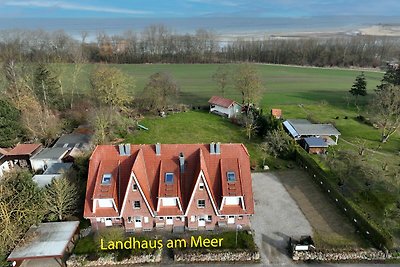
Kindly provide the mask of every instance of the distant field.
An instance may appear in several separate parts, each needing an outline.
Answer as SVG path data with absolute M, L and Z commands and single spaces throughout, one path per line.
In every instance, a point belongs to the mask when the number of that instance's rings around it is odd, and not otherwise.
M 340 106 L 344 105 L 345 101 L 344 98 L 347 92 L 350 88 L 355 78 L 361 72 L 354 70 L 328 69 L 258 64 L 257 67 L 262 78 L 264 87 L 264 94 L 261 102 L 261 106 L 268 107 L 279 104 L 286 104 L 311 103 L 325 99 L 329 103 Z M 114 65 L 136 80 L 136 86 L 131 90 L 137 94 L 142 91 L 150 75 L 156 72 L 163 71 L 171 73 L 181 88 L 181 102 L 196 105 L 206 105 L 210 96 L 219 94 L 217 84 L 210 78 L 219 65 L 213 64 L 142 64 L 138 65 L 127 64 L 125 65 Z M 79 78 L 80 91 L 85 92 L 89 90 L 89 75 L 94 65 L 88 63 L 84 67 Z M 368 83 L 368 90 L 372 91 L 380 81 L 384 74 L 377 72 L 365 72 Z M 63 73 L 65 86 L 68 89 L 73 65 L 65 64 L 65 69 Z M 226 90 L 226 96 L 234 99 L 240 101 L 240 94 L 236 91 L 231 83 Z M 231 64 L 231 68 L 235 69 L 235 64 Z

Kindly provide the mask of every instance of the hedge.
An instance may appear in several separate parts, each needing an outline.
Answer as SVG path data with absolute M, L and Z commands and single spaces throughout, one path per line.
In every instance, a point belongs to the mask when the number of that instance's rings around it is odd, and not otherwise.
M 296 152 L 296 161 L 310 173 L 313 179 L 324 191 L 328 192 L 329 197 L 333 200 L 340 209 L 352 222 L 363 235 L 368 240 L 376 247 L 382 249 L 389 249 L 393 248 L 393 237 L 388 231 L 372 221 L 367 219 L 367 214 L 358 206 L 344 197 L 332 182 L 332 181 L 339 180 L 331 174 L 324 171 L 315 161 L 310 155 L 301 148 L 297 147 Z

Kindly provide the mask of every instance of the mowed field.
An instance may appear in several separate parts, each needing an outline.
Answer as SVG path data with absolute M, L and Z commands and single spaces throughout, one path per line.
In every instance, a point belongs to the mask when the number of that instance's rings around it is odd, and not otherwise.
M 325 99 L 328 103 L 339 106 L 343 106 L 346 102 L 344 98 L 351 86 L 355 78 L 362 71 L 352 70 L 329 69 L 258 64 L 256 66 L 259 72 L 263 82 L 263 96 L 261 102 L 261 106 L 267 107 L 279 104 L 297 104 L 301 103 L 306 104 Z M 110 65 L 120 69 L 135 80 L 135 87 L 130 89 L 138 95 L 143 89 L 150 75 L 160 71 L 168 72 L 174 77 L 181 89 L 181 102 L 196 105 L 206 105 L 209 97 L 218 93 L 218 87 L 211 77 L 218 67 L 218 64 L 140 64 L 138 65 L 127 64 L 123 65 Z M 93 64 L 88 64 L 84 66 L 79 78 L 80 91 L 85 92 L 89 90 L 89 75 L 94 66 Z M 383 75 L 383 72 L 365 72 L 368 83 L 368 88 L 371 92 L 380 81 Z M 67 88 L 69 86 L 71 74 L 73 69 L 73 65 L 65 64 L 63 70 L 64 82 Z M 231 82 L 226 89 L 226 96 L 234 99 L 240 101 L 240 93 L 236 90 Z M 233 73 L 236 66 L 235 64 L 229 64 Z

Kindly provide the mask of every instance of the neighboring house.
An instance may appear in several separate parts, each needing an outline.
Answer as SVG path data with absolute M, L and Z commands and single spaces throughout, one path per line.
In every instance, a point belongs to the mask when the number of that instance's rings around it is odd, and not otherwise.
M 31 158 L 30 160 L 32 168 L 35 171 L 45 170 L 55 163 L 62 163 L 64 158 L 67 156 L 71 149 L 72 148 L 57 147 L 53 147 L 55 148 L 46 148 L 36 155 Z
M 309 138 L 304 138 L 304 143 L 303 145 L 306 151 L 311 154 L 322 154 L 326 153 L 326 149 L 328 148 L 328 144 L 322 138 L 312 137 L 307 137 Z
M 2 177 L 3 176 L 5 172 L 7 172 L 11 170 L 13 166 L 12 162 L 8 160 L 7 156 L 8 152 L 8 150 L 3 148 L 0 148 L 0 177 Z
M 47 185 L 51 184 L 52 180 L 61 178 L 66 173 L 70 170 L 73 164 L 71 163 L 54 163 L 48 168 L 46 170 L 43 174 L 33 176 L 32 179 L 37 183 L 39 187 L 43 188 Z
M 8 152 L 8 159 L 12 161 L 14 165 L 18 165 L 20 167 L 24 168 L 28 167 L 28 168 L 32 169 L 32 167 L 30 163 L 30 159 L 39 153 L 43 148 L 41 144 L 18 144 L 12 149 Z
M 176 231 L 204 229 L 211 230 L 217 227 L 237 227 L 235 225 L 250 226 L 250 218 L 254 213 L 254 206 L 248 149 L 242 144 L 228 144 L 212 143 L 210 144 L 178 144 L 134 145 L 101 145 L 96 147 L 90 159 L 84 211 L 84 217 L 90 219 L 93 229 L 116 225 L 122 225 L 126 231 L 142 231 L 155 229 L 166 229 Z
M 79 221 L 69 221 L 67 222 L 57 222 L 41 223 L 37 226 L 33 225 L 27 232 L 18 245 L 13 250 L 6 260 L 12 262 L 12 266 L 36 266 L 47 267 L 51 266 L 66 267 L 66 260 L 71 253 L 79 235 Z
M 241 107 L 236 101 L 229 99 L 217 96 L 213 96 L 208 102 L 210 105 L 210 112 L 218 114 L 218 115 L 225 116 L 229 118 L 236 117 L 237 114 L 241 112 Z
M 75 133 L 66 134 L 61 136 L 53 146 L 53 147 L 66 148 L 76 148 L 80 150 L 89 150 L 90 148 L 91 141 L 92 135 L 90 134 L 77 133 L 73 132 Z
M 321 138 L 329 145 L 336 145 L 341 134 L 332 124 L 314 124 L 309 121 L 305 119 L 293 119 L 289 120 L 283 121 L 283 125 L 286 130 L 294 139 L 298 141 L 308 137 L 314 137 Z M 334 141 L 331 137 L 335 137 Z
M 282 110 L 280 109 L 271 109 L 271 115 L 277 119 L 281 119 L 282 117 Z

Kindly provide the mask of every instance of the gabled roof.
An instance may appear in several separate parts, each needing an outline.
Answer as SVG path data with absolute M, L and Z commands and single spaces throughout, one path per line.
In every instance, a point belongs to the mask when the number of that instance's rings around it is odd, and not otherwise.
M 215 105 L 217 105 L 223 107 L 228 108 L 235 103 L 237 103 L 233 100 L 229 99 L 218 96 L 212 96 L 208 102 L 209 103 Z
M 10 151 L 8 153 L 9 156 L 19 156 L 23 155 L 32 156 L 32 154 L 40 148 L 41 148 L 42 145 L 40 144 L 19 144 Z
M 312 135 L 321 136 L 326 136 L 341 135 L 341 133 L 331 124 L 314 124 L 307 120 L 303 119 L 295 119 L 297 120 L 290 119 L 292 120 L 288 120 L 283 123 L 284 125 L 289 131 L 293 137 L 300 136 L 314 136 Z
M 198 177 L 202 172 L 210 190 L 211 198 L 216 207 L 220 207 L 223 195 L 222 175 L 221 170 L 235 170 L 237 174 L 237 187 L 235 194 L 243 196 L 247 208 L 239 214 L 253 214 L 254 210 L 249 155 L 243 144 L 221 144 L 221 154 L 210 154 L 210 144 L 161 144 L 161 155 L 156 155 L 154 145 L 131 145 L 131 154 L 127 156 L 120 156 L 118 152 L 118 146 L 106 145 L 97 146 L 90 159 L 85 206 L 84 217 L 93 217 L 100 216 L 97 211 L 93 211 L 93 198 L 100 197 L 99 187 L 100 179 L 106 171 L 119 169 L 117 196 L 112 195 L 119 201 L 117 213 L 121 214 L 121 207 L 126 197 L 127 188 L 131 175 L 137 180 L 146 202 L 149 203 L 150 208 L 155 214 L 159 197 L 176 197 L 185 213 Z M 173 173 L 173 181 L 170 185 L 165 183 L 165 172 Z M 181 174 L 179 158 L 181 152 L 184 156 L 184 170 Z M 181 216 L 182 211 L 175 208 L 167 210 Z M 168 212 L 163 208 L 162 213 Z M 101 214 L 107 216 L 106 212 Z
M 46 148 L 39 153 L 32 157 L 32 159 L 52 159 L 57 160 L 61 159 L 67 154 L 70 149 L 68 148 Z
M 8 155 L 9 150 L 8 150 L 5 148 L 0 148 L 0 158 L 3 156 Z
M 87 149 L 91 140 L 91 135 L 89 134 L 75 133 L 71 133 L 69 134 L 65 134 L 60 137 L 54 145 L 53 147 L 64 147 L 73 148 L 75 147 L 79 149 Z

